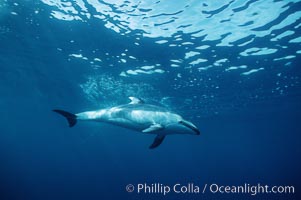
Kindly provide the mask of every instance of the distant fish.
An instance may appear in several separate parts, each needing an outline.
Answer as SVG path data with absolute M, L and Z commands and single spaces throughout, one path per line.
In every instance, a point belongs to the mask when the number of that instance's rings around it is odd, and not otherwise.
M 156 134 L 156 136 L 153 142 L 149 148 L 152 149 L 158 147 L 163 141 L 166 135 L 177 134 L 186 134 L 199 135 L 200 132 L 196 126 L 190 122 L 185 120 L 179 115 L 171 112 L 164 108 L 157 106 L 144 103 L 141 99 L 133 97 L 129 97 L 131 101 L 129 104 L 127 104 L 100 110 L 83 112 L 82 113 L 74 114 L 61 110 L 52 110 L 64 116 L 68 121 L 70 127 L 73 127 L 77 122 L 77 120 L 103 122 L 119 126 L 138 131 L 143 133 Z

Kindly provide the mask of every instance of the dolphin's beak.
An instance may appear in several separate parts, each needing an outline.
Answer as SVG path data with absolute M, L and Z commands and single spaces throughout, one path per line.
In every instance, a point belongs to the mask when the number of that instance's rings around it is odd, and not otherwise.
M 196 126 L 190 122 L 189 122 L 185 120 L 180 120 L 182 121 L 178 122 L 190 129 L 194 132 L 197 134 L 195 135 L 200 135 L 200 132 Z
M 196 135 L 200 135 L 200 132 L 198 128 L 196 127 L 189 127 Z

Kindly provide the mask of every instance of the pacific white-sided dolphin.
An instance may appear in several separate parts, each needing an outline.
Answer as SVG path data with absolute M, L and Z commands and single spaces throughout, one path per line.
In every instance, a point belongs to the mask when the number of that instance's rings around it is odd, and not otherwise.
M 77 114 L 73 114 L 62 110 L 52 110 L 64 116 L 67 120 L 69 124 L 69 127 L 73 127 L 77 122 L 77 120 L 103 122 L 123 127 L 144 133 L 155 134 L 156 136 L 153 142 L 149 148 L 152 149 L 157 147 L 161 144 L 164 139 L 166 135 L 175 134 L 186 134 L 199 135 L 200 132 L 196 126 L 190 122 L 185 120 L 179 115 L 169 111 L 167 109 L 157 106 L 144 103 L 141 99 L 133 97 L 129 97 L 131 101 L 129 104 L 121 105 L 114 107 L 92 111 L 82 112 Z

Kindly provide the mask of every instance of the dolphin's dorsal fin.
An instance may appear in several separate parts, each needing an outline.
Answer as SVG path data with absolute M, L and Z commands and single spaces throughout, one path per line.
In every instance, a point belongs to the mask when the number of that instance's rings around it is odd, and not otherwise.
M 132 101 L 128 104 L 142 104 L 145 102 L 141 99 L 136 97 L 130 97 L 128 98 Z
M 143 133 L 147 133 L 160 130 L 164 128 L 162 125 L 158 124 L 155 124 L 151 125 L 151 126 L 147 128 L 142 131 Z
M 165 137 L 165 135 L 162 135 L 158 134 L 155 138 L 153 142 L 149 148 L 152 149 L 153 149 L 159 146 L 163 141 Z

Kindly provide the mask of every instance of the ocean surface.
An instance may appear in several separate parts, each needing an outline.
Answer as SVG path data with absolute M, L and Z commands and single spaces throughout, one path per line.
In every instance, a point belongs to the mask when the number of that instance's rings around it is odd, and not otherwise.
M 183 1 L 161 0 L 156 1 L 136 0 L 0 0 L 0 200 L 55 200 L 156 199 L 300 199 L 301 163 L 301 0 L 195 0 Z M 148 148 L 155 136 L 99 123 L 78 123 L 74 128 L 69 128 L 66 120 L 51 110 L 60 109 L 75 113 L 129 103 L 129 96 L 139 97 L 148 103 L 165 107 L 197 125 L 202 135 L 168 135 L 160 147 L 152 150 Z M 213 183 L 222 186 L 258 185 L 279 186 L 294 186 L 294 193 L 245 194 L 212 192 L 208 189 Z M 184 185 L 193 184 L 200 187 L 200 193 L 179 193 L 171 192 L 165 195 L 159 192 L 137 191 L 138 184 L 160 184 L 171 187 L 177 183 Z M 128 183 L 134 186 L 134 192 L 126 191 Z M 207 183 L 206 192 L 202 193 Z

